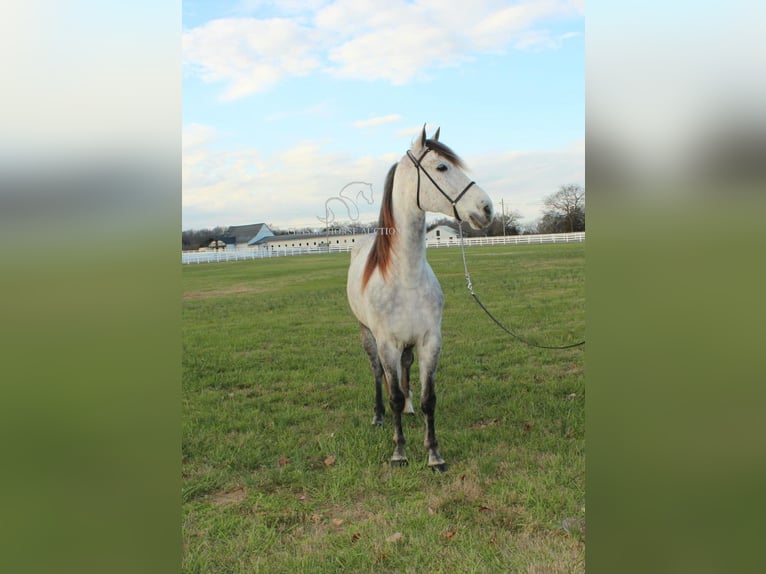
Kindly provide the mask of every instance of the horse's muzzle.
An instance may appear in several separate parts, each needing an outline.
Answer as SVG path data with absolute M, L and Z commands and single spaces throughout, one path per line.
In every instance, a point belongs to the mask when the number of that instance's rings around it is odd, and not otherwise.
M 479 230 L 488 227 L 492 222 L 494 213 L 492 204 L 489 203 L 484 205 L 481 212 L 475 212 L 468 215 L 468 221 L 472 228 Z

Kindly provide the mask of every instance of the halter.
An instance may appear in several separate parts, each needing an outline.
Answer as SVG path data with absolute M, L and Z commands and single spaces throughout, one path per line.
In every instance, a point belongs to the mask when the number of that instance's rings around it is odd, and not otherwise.
M 451 203 L 455 219 L 459 222 L 463 222 L 459 216 L 456 205 L 463 196 L 476 181 L 471 181 L 458 195 L 454 200 L 447 194 L 431 176 L 421 164 L 422 160 L 429 151 L 431 151 L 431 148 L 426 148 L 420 156 L 420 157 L 416 159 L 409 149 L 407 151 L 407 155 L 413 162 L 417 168 L 417 173 L 418 177 L 417 182 L 417 193 L 416 197 L 417 207 L 422 210 L 419 199 L 420 193 L 420 173 L 421 169 L 423 172 L 433 184 L 440 193 Z

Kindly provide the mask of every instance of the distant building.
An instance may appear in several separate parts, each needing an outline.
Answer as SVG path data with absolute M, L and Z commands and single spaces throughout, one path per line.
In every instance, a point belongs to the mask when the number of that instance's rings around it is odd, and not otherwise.
M 336 231 L 329 234 L 325 232 L 321 233 L 296 234 L 269 236 L 259 240 L 254 245 L 261 249 L 271 251 L 316 249 L 328 249 L 329 246 L 343 249 L 351 247 L 369 234 L 370 230 L 355 230 L 342 232 Z
M 274 236 L 273 232 L 269 229 L 268 224 L 262 223 L 248 225 L 230 226 L 227 230 L 225 236 L 234 238 L 233 244 L 227 244 L 227 248 L 232 249 L 241 249 L 254 246 L 260 241 L 265 238 Z
M 459 235 L 457 230 L 445 225 L 440 225 L 427 232 L 426 237 L 426 241 L 430 243 L 448 244 L 453 243 L 457 244 L 459 240 Z

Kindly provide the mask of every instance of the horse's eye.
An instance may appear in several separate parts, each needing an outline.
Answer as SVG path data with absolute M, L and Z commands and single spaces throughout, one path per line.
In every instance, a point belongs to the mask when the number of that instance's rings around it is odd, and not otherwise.
M 446 164 L 442 163 L 441 163 L 437 166 L 436 170 L 442 172 L 447 171 L 448 167 Z

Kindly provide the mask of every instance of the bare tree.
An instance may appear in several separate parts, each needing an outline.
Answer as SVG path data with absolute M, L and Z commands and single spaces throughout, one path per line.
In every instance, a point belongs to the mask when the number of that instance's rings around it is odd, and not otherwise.
M 561 185 L 557 192 L 544 198 L 543 203 L 548 209 L 544 215 L 543 220 L 547 220 L 548 224 L 558 221 L 564 223 L 565 227 L 562 231 L 572 232 L 585 230 L 585 190 L 581 186 L 574 184 Z
M 520 222 L 522 218 L 521 214 L 515 211 L 506 211 L 506 214 L 496 214 L 487 231 L 487 235 L 492 236 L 514 235 L 518 235 L 522 233 L 522 226 Z

